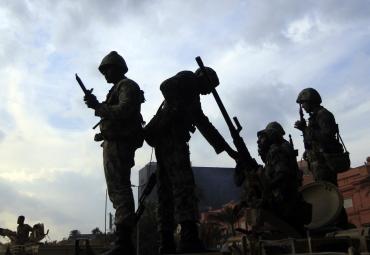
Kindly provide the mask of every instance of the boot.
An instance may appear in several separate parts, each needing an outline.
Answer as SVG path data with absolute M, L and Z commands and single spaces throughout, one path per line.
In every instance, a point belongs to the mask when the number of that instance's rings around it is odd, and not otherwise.
M 132 228 L 119 224 L 120 225 L 116 225 L 116 233 L 115 231 L 116 239 L 114 245 L 111 249 L 101 254 L 102 255 L 134 255 L 135 251 L 134 246 L 132 240 Z
M 159 254 L 175 254 L 176 252 L 176 246 L 173 234 L 173 232 L 160 232 L 159 249 Z
M 180 241 L 179 244 L 179 253 L 194 253 L 205 252 L 207 251 L 204 246 L 198 235 L 198 229 L 197 225 L 195 221 L 186 221 L 181 223 Z

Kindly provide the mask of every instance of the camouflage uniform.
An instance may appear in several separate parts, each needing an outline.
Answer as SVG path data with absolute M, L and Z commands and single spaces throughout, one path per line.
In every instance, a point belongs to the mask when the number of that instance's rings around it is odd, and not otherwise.
M 299 191 L 299 187 L 301 183 L 300 176 L 297 174 L 299 171 L 296 159 L 295 153 L 293 153 L 292 146 L 280 136 L 276 132 L 276 130 L 266 129 L 258 133 L 261 135 L 266 135 L 270 136 L 270 145 L 263 155 L 260 153 L 265 165 L 264 167 L 259 170 L 259 174 L 263 188 L 263 194 L 261 208 L 265 209 L 274 213 L 302 233 L 304 223 L 305 224 L 310 221 L 309 205 L 303 201 L 303 199 Z M 271 133 L 272 133 L 276 138 L 271 139 Z
M 202 111 L 196 75 L 190 71 L 183 71 L 161 83 L 161 90 L 165 98 L 165 103 L 156 115 L 160 120 L 161 124 L 155 149 L 158 166 L 157 174 L 158 180 L 158 195 L 159 205 L 158 209 L 159 223 L 159 231 L 163 234 L 170 233 L 172 234 L 176 223 L 180 223 L 189 221 L 194 222 L 199 219 L 198 200 L 196 193 L 196 188 L 190 160 L 190 156 L 188 143 L 190 139 L 190 132 L 194 132 L 197 127 L 201 133 L 213 147 L 218 154 L 225 150 L 226 142 Z
M 265 129 L 273 128 L 277 131 L 279 136 L 281 136 L 281 145 L 284 151 L 288 154 L 293 158 L 296 158 L 298 154 L 298 150 L 295 150 L 292 141 L 290 142 L 285 139 L 284 140 L 285 131 L 281 125 L 281 124 L 275 121 L 274 122 L 270 122 L 266 127 Z M 295 159 L 295 164 L 292 160 L 292 164 L 294 164 L 293 168 L 297 170 L 297 176 L 299 184 L 299 186 L 301 186 L 303 182 L 303 172 L 299 169 L 297 161 Z
M 320 94 L 314 88 L 306 88 L 301 91 L 298 96 L 296 102 L 300 104 L 310 115 L 307 127 L 305 121 L 303 118 L 303 112 L 301 109 L 301 120 L 296 122 L 295 127 L 303 132 L 304 138 L 305 152 L 304 156 L 308 163 L 309 169 L 312 173 L 315 181 L 326 181 L 338 186 L 337 179 L 337 174 L 340 170 L 347 170 L 350 166 L 350 161 L 348 152 L 344 153 L 343 145 L 339 141 L 339 137 L 338 126 L 335 121 L 334 115 L 329 111 L 320 105 L 322 101 Z M 347 214 L 343 206 L 339 216 L 335 223 L 338 227 L 346 228 L 348 224 Z
M 315 180 L 316 181 L 326 181 L 332 183 L 337 186 L 337 172 L 329 167 L 324 157 L 324 153 L 343 153 L 343 147 L 336 138 L 337 130 L 337 126 L 333 114 L 323 107 L 321 106 L 314 111 L 314 112 L 310 114 L 307 127 L 304 131 L 304 140 L 306 147 L 306 157 L 308 161 Z
M 134 157 L 136 149 L 142 146 L 143 142 L 143 120 L 140 112 L 141 108 L 141 104 L 145 101 L 143 92 L 133 80 L 128 79 L 125 75 L 128 70 L 125 60 L 116 51 L 112 51 L 108 55 L 104 57 L 99 67 L 99 71 L 103 74 L 107 82 L 113 84 L 104 102 L 100 103 L 95 96 L 90 91 L 85 94 L 84 99 L 87 106 L 95 110 L 95 115 L 101 117 L 100 126 L 101 133 L 95 135 L 94 141 L 102 141 L 104 170 L 109 196 L 116 211 L 115 215 L 116 235 L 115 245 L 105 253 L 105 255 L 134 254 L 134 246 L 132 240 L 133 227 L 135 223 L 134 203 L 130 180 L 131 168 L 135 164 Z
M 140 111 L 143 96 L 138 84 L 127 78 L 122 80 L 117 84 L 112 87 L 107 96 L 106 101 L 101 104 L 95 111 L 95 115 L 101 117 L 102 121 L 100 125 L 101 135 L 104 140 L 102 145 L 103 149 L 103 162 L 109 197 L 113 204 L 113 206 L 116 210 L 115 219 L 115 224 L 121 224 L 130 225 L 133 223 L 134 211 L 134 203 L 130 180 L 131 168 L 135 164 L 134 160 L 135 150 L 142 145 L 143 138 L 142 133 L 142 118 Z

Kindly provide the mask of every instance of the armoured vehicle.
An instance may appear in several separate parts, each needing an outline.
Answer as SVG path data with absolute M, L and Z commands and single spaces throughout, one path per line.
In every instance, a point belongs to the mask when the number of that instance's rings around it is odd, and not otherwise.
M 247 213 L 247 225 L 253 225 L 257 221 L 263 221 L 265 223 L 263 228 L 240 231 L 244 233 L 228 240 L 221 251 L 221 254 L 228 255 L 252 255 L 285 254 L 369 254 L 370 246 L 370 227 L 355 228 L 355 227 L 344 230 L 337 228 L 335 223 L 339 216 L 343 206 L 343 198 L 336 186 L 330 183 L 322 182 L 315 182 L 301 187 L 301 192 L 305 200 L 312 204 L 312 220 L 306 227 L 306 236 L 301 236 L 297 233 L 285 223 L 278 219 L 272 214 L 267 212 L 252 210 Z

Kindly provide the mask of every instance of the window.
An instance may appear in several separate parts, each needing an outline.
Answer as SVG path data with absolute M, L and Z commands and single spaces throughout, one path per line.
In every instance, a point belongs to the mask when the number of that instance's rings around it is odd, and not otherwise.
M 353 205 L 352 198 L 345 198 L 343 202 L 344 209 L 345 208 L 349 208 L 353 207 Z

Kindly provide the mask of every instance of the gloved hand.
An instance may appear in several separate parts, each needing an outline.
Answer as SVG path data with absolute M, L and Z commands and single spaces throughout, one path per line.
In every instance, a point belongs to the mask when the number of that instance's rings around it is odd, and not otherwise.
M 87 94 L 84 97 L 85 104 L 89 107 L 88 108 L 96 109 L 100 104 L 95 95 L 91 93 Z
M 294 126 L 296 129 L 300 129 L 298 130 L 304 131 L 304 130 L 306 127 L 306 123 L 307 122 L 303 121 L 297 120 L 299 121 L 296 121 Z

